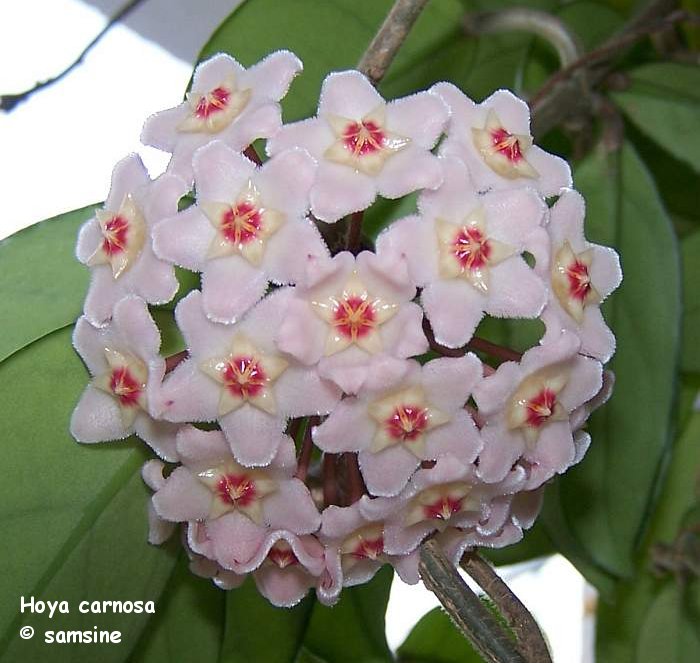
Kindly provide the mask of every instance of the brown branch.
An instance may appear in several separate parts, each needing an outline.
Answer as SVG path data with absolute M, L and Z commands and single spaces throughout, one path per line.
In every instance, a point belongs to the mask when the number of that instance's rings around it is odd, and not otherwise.
M 16 106 L 25 101 L 35 93 L 58 82 L 66 76 L 74 69 L 80 65 L 89 52 L 114 25 L 122 20 L 130 13 L 140 5 L 144 0 L 129 0 L 114 14 L 105 26 L 88 44 L 79 55 L 76 60 L 60 73 L 53 77 L 38 83 L 28 90 L 15 94 L 7 94 L 0 96 L 0 109 L 8 112 L 14 109 Z
M 359 252 L 361 247 L 362 229 L 363 220 L 364 216 L 364 212 L 360 211 L 361 212 L 356 212 L 351 215 L 349 225 L 347 237 L 347 249 L 355 255 Z
M 396 0 L 377 33 L 361 58 L 357 67 L 360 72 L 364 73 L 375 86 L 381 81 L 390 65 L 428 0 Z
M 459 574 L 453 564 L 446 558 L 439 545 L 433 538 L 422 544 L 420 555 L 419 571 L 425 586 L 435 594 L 456 626 L 471 642 L 484 659 L 493 663 L 528 663 L 513 641 L 489 610 L 469 587 Z
M 323 458 L 322 470 L 323 480 L 323 490 L 324 504 L 326 507 L 338 503 L 338 496 L 336 472 L 336 466 L 337 454 L 324 453 Z
M 348 495 L 349 501 L 349 505 L 356 503 L 367 492 L 365 484 L 359 468 L 358 457 L 357 453 L 343 453 L 347 473 L 349 493 Z
M 307 422 L 297 465 L 297 470 L 295 476 L 303 482 L 305 482 L 307 477 L 313 450 L 312 428 L 319 424 L 319 417 L 310 417 Z
M 188 350 L 183 350 L 183 351 L 176 353 L 165 358 L 165 374 L 169 373 L 174 370 L 177 366 L 189 356 Z
M 243 153 L 247 158 L 258 166 L 262 165 L 262 161 L 259 156 L 253 145 L 252 144 L 245 148 Z
M 527 660 L 539 663 L 551 663 L 551 657 L 546 642 L 538 625 L 533 616 L 503 580 L 496 573 L 490 563 L 474 551 L 464 555 L 461 561 L 461 566 L 479 585 L 493 601 L 515 634 L 521 649 Z

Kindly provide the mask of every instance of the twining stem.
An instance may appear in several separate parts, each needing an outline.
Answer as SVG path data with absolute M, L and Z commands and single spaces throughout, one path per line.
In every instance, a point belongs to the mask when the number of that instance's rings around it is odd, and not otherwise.
M 44 81 L 38 83 L 28 90 L 15 94 L 7 94 L 0 96 L 0 110 L 9 111 L 13 109 L 19 104 L 25 101 L 36 92 L 53 84 L 58 82 L 66 76 L 74 69 L 81 64 L 88 53 L 114 25 L 125 18 L 130 13 L 145 0 L 129 0 L 115 13 L 104 27 L 88 44 L 78 56 L 76 60 L 65 69 L 57 75 Z
M 536 621 L 526 607 L 510 589 L 506 583 L 498 576 L 491 564 L 474 550 L 464 555 L 461 561 L 461 566 L 478 584 L 493 601 L 515 634 L 521 650 L 528 661 L 540 663 L 551 663 L 551 657 L 546 642 Z
M 528 662 L 518 649 L 514 641 L 498 622 L 494 616 L 462 578 L 454 566 L 445 556 L 436 540 L 430 539 L 421 546 L 419 571 L 424 583 L 437 597 L 458 629 L 467 636 L 484 659 L 493 663 L 535 663 L 535 661 Z
M 429 0 L 396 0 L 377 33 L 361 58 L 357 67 L 360 72 L 364 73 L 375 86 L 381 81 L 390 65 L 415 22 Z
M 460 357 L 470 350 L 480 351 L 493 356 L 503 361 L 513 361 L 518 362 L 522 357 L 522 353 L 512 349 L 491 342 L 485 339 L 478 337 L 473 337 L 465 346 L 458 348 L 450 348 L 438 343 L 435 337 L 431 325 L 425 316 L 422 323 L 424 332 L 430 347 L 433 351 L 443 356 L 450 357 Z

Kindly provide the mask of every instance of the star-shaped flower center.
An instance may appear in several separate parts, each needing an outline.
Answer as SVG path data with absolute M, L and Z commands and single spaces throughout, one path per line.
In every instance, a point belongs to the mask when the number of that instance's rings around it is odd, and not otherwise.
M 135 203 L 131 195 L 126 195 L 117 212 L 105 209 L 96 211 L 96 216 L 102 236 L 102 240 L 87 262 L 90 266 L 102 264 L 110 264 L 113 276 L 116 280 L 129 268 L 138 257 L 144 245 L 146 232 L 145 222 L 141 212 Z
M 498 174 L 509 179 L 515 179 L 520 177 L 537 178 L 539 174 L 526 159 L 525 155 L 532 144 L 532 138 L 528 135 L 513 134 L 506 129 L 494 111 L 489 109 L 484 128 L 472 127 L 472 133 L 474 144 L 488 166 Z
M 343 540 L 340 550 L 343 568 L 347 569 L 353 566 L 358 562 L 364 560 L 376 561 L 381 559 L 384 553 L 384 537 L 382 524 L 371 524 L 356 530 Z
M 218 202 L 202 201 L 198 205 L 217 232 L 209 247 L 208 256 L 211 259 L 239 254 L 255 266 L 259 265 L 263 257 L 268 240 L 279 228 L 286 219 L 281 212 L 267 207 L 263 204 L 259 192 L 250 180 L 233 202 Z
M 469 498 L 472 488 L 470 484 L 461 481 L 457 481 L 434 486 L 422 491 L 412 499 L 405 516 L 404 522 L 407 527 L 426 521 L 431 521 L 440 529 L 444 529 L 455 514 L 465 511 L 473 510 L 479 503 Z
M 461 224 L 454 224 L 438 218 L 435 225 L 438 238 L 440 257 L 439 267 L 441 275 L 445 278 L 463 278 L 483 294 L 488 293 L 490 268 L 516 253 L 514 248 L 490 237 L 487 230 L 485 215 L 481 207 L 470 213 Z
M 335 141 L 326 151 L 324 155 L 328 160 L 345 165 L 372 176 L 379 173 L 387 159 L 410 143 L 410 139 L 394 133 L 387 129 L 385 105 L 383 104 L 359 120 L 355 120 L 333 115 L 324 116 L 335 136 Z
M 358 278 L 354 271 L 347 284 L 339 295 L 331 295 L 319 300 L 312 300 L 312 305 L 317 314 L 329 324 L 329 334 L 326 342 L 325 351 L 326 357 L 339 352 L 354 344 L 372 354 L 382 351 L 382 343 L 378 328 L 396 313 L 398 305 L 384 300 L 371 294 Z
M 508 427 L 512 430 L 521 429 L 528 444 L 536 444 L 541 428 L 551 422 L 568 420 L 568 413 L 559 401 L 559 396 L 569 380 L 569 370 L 563 365 L 554 365 L 537 371 L 523 380 L 509 401 L 507 408 L 507 419 Z
M 299 561 L 288 542 L 282 539 L 280 539 L 273 545 L 268 553 L 266 560 L 267 560 L 281 569 L 299 565 Z
M 125 427 L 129 428 L 133 423 L 138 411 L 146 409 L 146 385 L 148 378 L 148 370 L 146 364 L 141 360 L 129 354 L 107 347 L 104 352 L 108 366 L 108 370 L 94 379 L 94 386 L 112 396 L 119 405 L 121 417 Z
M 208 133 L 218 133 L 229 125 L 234 119 L 238 117 L 248 104 L 252 93 L 251 89 L 239 90 L 236 85 L 234 76 L 230 76 L 210 90 L 206 91 L 194 91 L 187 94 L 187 101 L 190 107 L 186 118 L 177 126 L 177 130 L 181 132 L 195 133 L 199 132 Z
M 592 284 L 589 272 L 593 259 L 593 251 L 589 249 L 578 254 L 574 252 L 569 242 L 565 241 L 554 257 L 551 276 L 553 290 L 561 306 L 577 322 L 581 324 L 583 320 L 584 310 L 588 304 L 599 303 L 601 299 L 599 294 Z
M 422 388 L 416 386 L 404 389 L 371 403 L 368 408 L 369 416 L 378 424 L 370 449 L 376 453 L 396 444 L 401 444 L 419 458 L 423 458 L 425 454 L 426 435 L 432 429 L 448 422 L 450 417 L 429 403 Z
M 208 516 L 211 520 L 231 511 L 239 511 L 258 524 L 263 521 L 262 501 L 266 496 L 277 490 L 277 482 L 273 479 L 263 470 L 254 470 L 243 467 L 231 460 L 221 464 L 217 467 L 206 469 L 198 473 L 198 478 L 212 491 L 213 497 Z
M 242 407 L 246 402 L 272 415 L 276 414 L 276 404 L 272 385 L 288 366 L 288 362 L 278 356 L 264 353 L 256 348 L 248 339 L 238 334 L 232 341 L 230 352 L 224 356 L 211 358 L 200 365 L 201 370 L 222 385 L 219 407 L 219 415 L 222 416 Z

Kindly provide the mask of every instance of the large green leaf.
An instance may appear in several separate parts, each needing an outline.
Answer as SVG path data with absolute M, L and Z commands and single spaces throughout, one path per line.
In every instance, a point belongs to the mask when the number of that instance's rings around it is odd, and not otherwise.
M 78 228 L 90 217 L 95 205 L 60 215 L 20 231 L 0 242 L 0 353 L 0 361 L 22 347 L 50 332 L 73 323 L 82 311 L 82 305 L 89 277 L 87 270 L 77 260 L 74 254 Z
M 449 619 L 448 615 L 439 608 L 435 608 L 422 617 L 420 621 L 416 624 L 402 645 L 398 649 L 399 662 L 414 663 L 482 663 L 482 658 L 473 648 L 468 640 L 459 632 Z
M 693 372 L 700 373 L 700 346 L 697 336 L 700 325 L 700 232 L 696 232 L 683 240 L 681 244 L 681 251 L 683 267 L 683 346 L 681 364 L 683 370 Z
M 0 659 L 10 661 L 49 660 L 94 661 L 98 649 L 100 661 L 124 661 L 151 615 L 147 614 L 80 614 L 79 603 L 83 600 L 157 600 L 173 568 L 174 555 L 147 545 L 146 492 L 138 471 L 146 456 L 142 446 L 131 441 L 92 446 L 78 445 L 67 432 L 72 409 L 87 382 L 87 373 L 70 345 L 70 327 L 49 334 L 0 363 L 0 405 L 3 423 L 4 457 L 3 496 L 0 515 L 6 542 L 3 550 L 0 592 L 5 599 L 0 605 Z M 122 645 L 48 647 L 43 642 L 42 633 L 48 629 L 92 630 L 93 626 L 122 632 Z M 70 614 L 54 616 L 20 613 L 20 597 L 69 601 Z M 37 634 L 32 641 L 19 639 L 19 628 L 25 624 L 35 627 Z
M 649 63 L 627 73 L 632 83 L 625 91 L 613 93 L 613 98 L 621 107 L 627 116 L 644 132 L 665 149 L 700 172 L 700 134 L 697 129 L 698 115 L 698 107 L 700 103 L 700 69 L 696 66 L 667 62 Z
M 680 305 L 679 254 L 672 227 L 649 174 L 632 147 L 626 143 L 619 153 L 606 154 L 600 147 L 575 170 L 575 183 L 587 199 L 587 234 L 593 241 L 615 247 L 620 253 L 625 276 L 621 287 L 604 306 L 605 315 L 618 340 L 618 349 L 611 365 L 616 375 L 616 387 L 612 400 L 591 418 L 590 427 L 593 443 L 584 461 L 561 480 L 561 498 L 566 518 L 579 542 L 598 565 L 619 576 L 631 575 L 634 555 L 654 496 L 662 460 L 668 449 L 677 360 L 679 351 Z

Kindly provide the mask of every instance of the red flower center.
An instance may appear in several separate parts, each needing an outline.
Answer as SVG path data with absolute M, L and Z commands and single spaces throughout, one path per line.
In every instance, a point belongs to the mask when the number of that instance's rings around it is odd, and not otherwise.
M 429 422 L 427 409 L 414 405 L 400 405 L 395 408 L 391 416 L 386 420 L 385 425 L 388 434 L 394 439 L 402 441 L 412 441 L 419 437 L 427 428 Z
M 584 301 L 588 295 L 591 289 L 591 282 L 588 271 L 588 267 L 579 260 L 575 260 L 575 262 L 566 268 L 566 273 L 568 280 L 570 296 L 576 300 Z
M 525 405 L 527 411 L 526 418 L 527 425 L 537 428 L 543 425 L 549 418 L 553 414 L 556 403 L 556 393 L 545 386 L 535 397 L 527 401 Z
M 463 498 L 455 498 L 448 496 L 444 496 L 432 504 L 423 506 L 426 519 L 448 521 L 453 515 L 461 510 Z
M 221 221 L 221 230 L 224 237 L 227 241 L 235 245 L 246 244 L 252 241 L 257 237 L 262 225 L 262 216 L 259 210 L 252 204 L 248 202 L 242 202 L 228 209 L 223 215 Z
M 229 359 L 223 371 L 223 381 L 225 386 L 230 392 L 234 396 L 245 399 L 256 397 L 262 392 L 267 381 L 267 376 L 255 358 L 248 356 L 239 356 Z
M 128 220 L 119 215 L 115 215 L 104 225 L 103 234 L 102 249 L 107 256 L 111 256 L 125 251 L 127 247 L 129 224 Z
M 376 316 L 372 304 L 368 299 L 356 295 L 352 295 L 341 300 L 335 309 L 333 316 L 333 325 L 338 331 L 342 335 L 354 341 L 365 336 L 373 330 L 376 324 Z
M 355 156 L 362 156 L 380 151 L 383 148 L 385 136 L 380 126 L 376 122 L 369 120 L 358 122 L 353 122 L 347 125 L 342 135 L 343 143 L 348 150 L 352 152 Z
M 200 97 L 196 105 L 194 113 L 197 118 L 202 119 L 208 119 L 209 117 L 225 110 L 231 96 L 231 92 L 224 87 L 220 86 Z
M 250 505 L 256 497 L 255 483 L 251 478 L 244 474 L 240 475 L 229 473 L 221 476 L 216 486 L 216 493 L 220 500 L 226 504 L 240 506 L 244 507 Z
M 362 537 L 355 549 L 351 553 L 352 556 L 358 559 L 365 559 L 376 560 L 384 551 L 384 540 L 382 534 L 376 538 L 368 539 Z
M 282 569 L 299 564 L 299 561 L 290 546 L 279 541 L 273 545 L 268 554 L 268 559 Z
M 137 406 L 139 398 L 143 391 L 143 385 L 134 377 L 126 366 L 113 369 L 111 375 L 109 385 L 112 392 L 122 406 L 130 407 Z
M 510 133 L 505 128 L 499 128 L 490 131 L 493 149 L 506 157 L 510 162 L 515 163 L 519 162 L 523 157 L 518 139 Z
M 488 263 L 492 250 L 491 244 L 480 229 L 472 227 L 462 227 L 455 237 L 452 243 L 452 252 L 463 270 L 468 270 L 472 271 L 482 268 Z

